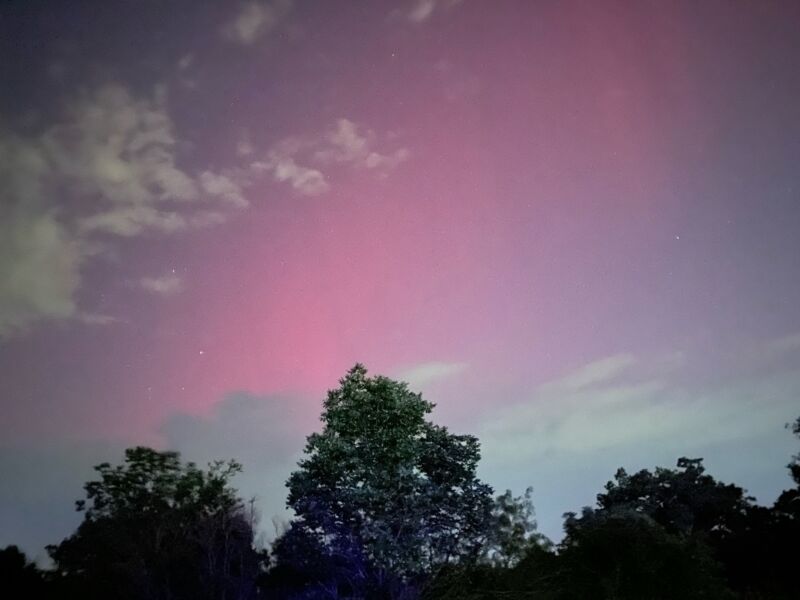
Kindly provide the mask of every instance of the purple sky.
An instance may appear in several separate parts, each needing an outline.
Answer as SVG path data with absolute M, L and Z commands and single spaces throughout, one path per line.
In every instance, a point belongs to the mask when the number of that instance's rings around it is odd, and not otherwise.
M 704 456 L 712 474 L 744 486 L 765 504 L 790 483 L 784 465 L 796 449 L 784 423 L 800 415 L 800 5 L 794 2 L 596 2 L 461 0 L 196 2 L 16 2 L 0 6 L 0 495 L 0 544 L 17 543 L 41 558 L 44 544 L 58 541 L 78 523 L 72 507 L 95 462 L 118 460 L 124 446 L 140 443 L 179 449 L 191 460 L 238 457 L 247 470 L 238 482 L 243 495 L 258 495 L 268 538 L 273 515 L 283 518 L 284 482 L 317 421 L 324 393 L 358 360 L 374 372 L 403 379 L 438 405 L 433 420 L 479 436 L 483 444 L 482 476 L 500 491 L 533 485 L 541 529 L 558 538 L 562 512 L 589 504 L 617 467 L 671 466 L 680 455 Z

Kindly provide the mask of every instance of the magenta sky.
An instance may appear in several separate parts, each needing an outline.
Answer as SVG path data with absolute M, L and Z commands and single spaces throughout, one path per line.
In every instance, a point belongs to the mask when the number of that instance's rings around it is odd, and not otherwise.
M 435 420 L 481 436 L 485 478 L 497 488 L 534 486 L 542 529 L 557 537 L 561 512 L 589 504 L 616 467 L 669 465 L 682 454 L 705 456 L 712 473 L 743 485 L 767 503 L 788 483 L 783 467 L 794 448 L 782 424 L 800 414 L 800 36 L 800 10 L 795 2 L 554 2 L 468 0 L 177 2 L 17 3 L 0 7 L 0 319 L 0 478 L 13 484 L 0 493 L 0 543 L 20 543 L 34 553 L 70 531 L 72 504 L 92 463 L 118 458 L 120 448 L 136 442 L 176 447 L 195 460 L 236 456 L 245 462 L 242 492 L 260 495 L 265 521 L 282 510 L 283 482 L 316 420 L 325 391 L 357 360 L 375 372 L 403 378 L 438 404 Z

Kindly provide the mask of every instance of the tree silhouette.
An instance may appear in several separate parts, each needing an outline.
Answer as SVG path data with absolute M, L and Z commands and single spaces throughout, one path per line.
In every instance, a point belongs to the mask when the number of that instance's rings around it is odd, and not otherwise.
M 355 594 L 396 598 L 414 596 L 415 582 L 446 564 L 477 559 L 485 541 L 491 521 L 491 488 L 478 480 L 475 472 L 480 455 L 478 440 L 470 435 L 455 435 L 425 419 L 434 406 L 409 390 L 406 384 L 383 377 L 369 377 L 363 365 L 355 365 L 340 382 L 340 387 L 328 393 L 322 416 L 324 429 L 308 437 L 304 457 L 290 478 L 288 503 L 297 515 L 288 534 L 292 540 L 301 540 L 303 548 L 315 548 L 319 560 L 338 561 L 338 572 L 346 571 L 346 580 L 335 583 Z M 291 564 L 288 539 L 278 545 L 279 563 Z
M 205 472 L 191 463 L 182 464 L 179 454 L 139 447 L 126 450 L 124 464 L 115 467 L 105 462 L 95 467 L 100 477 L 85 484 L 86 499 L 77 502 L 77 508 L 84 513 L 84 519 L 75 533 L 57 545 L 48 547 L 63 587 L 82 598 L 167 599 L 205 598 L 243 600 L 254 596 L 256 576 L 263 557 L 253 549 L 253 522 L 229 484 L 230 479 L 241 467 L 235 462 L 216 462 Z
M 554 583 L 560 598 L 630 599 L 635 600 L 643 598 L 668 600 L 712 598 L 721 599 L 731 597 L 719 575 L 719 569 L 709 550 L 703 543 L 679 533 L 671 533 L 646 514 L 632 509 L 593 510 L 586 508 L 580 518 L 568 513 L 565 525 L 566 536 L 560 548 L 558 576 Z

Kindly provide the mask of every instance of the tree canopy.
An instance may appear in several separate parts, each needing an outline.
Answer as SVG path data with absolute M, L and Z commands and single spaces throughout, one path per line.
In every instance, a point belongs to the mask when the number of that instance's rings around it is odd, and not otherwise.
M 323 430 L 309 436 L 299 468 L 288 479 L 288 504 L 296 513 L 288 539 L 306 538 L 305 548 L 312 547 L 331 559 L 345 555 L 361 567 L 348 578 L 348 585 L 376 590 L 372 593 L 395 596 L 409 587 L 411 581 L 448 563 L 477 559 L 486 540 L 491 519 L 492 489 L 477 478 L 476 469 L 480 457 L 478 440 L 474 436 L 453 434 L 425 419 L 434 406 L 409 390 L 406 384 L 381 376 L 369 377 L 363 365 L 355 365 L 340 382 L 340 387 L 329 392 L 322 413 Z M 288 561 L 285 542 L 277 548 L 279 558 Z
M 254 580 L 263 557 L 253 548 L 253 521 L 228 481 L 241 467 L 235 462 L 215 462 L 205 471 L 190 463 L 182 463 L 178 453 L 138 447 L 126 450 L 124 464 L 113 466 L 105 462 L 95 467 L 99 478 L 85 484 L 86 499 L 77 501 L 77 509 L 84 513 L 84 520 L 73 535 L 48 549 L 63 584 L 84 598 L 180 599 L 205 598 L 247 599 L 255 594 Z

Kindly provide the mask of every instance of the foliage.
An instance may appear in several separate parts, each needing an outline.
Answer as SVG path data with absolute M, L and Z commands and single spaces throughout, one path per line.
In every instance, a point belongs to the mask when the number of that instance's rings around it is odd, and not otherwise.
M 753 498 L 746 497 L 743 489 L 737 486 L 718 482 L 706 473 L 701 459 L 691 459 L 683 457 L 677 460 L 677 469 L 656 468 L 654 473 L 644 469 L 631 476 L 623 469 L 618 470 L 613 481 L 606 484 L 604 493 L 597 495 L 598 506 L 602 510 L 629 510 L 650 517 L 670 533 L 689 535 L 703 532 L 718 537 L 724 536 L 739 524 Z
M 487 537 L 491 514 L 491 488 L 478 480 L 476 470 L 480 454 L 478 440 L 470 435 L 455 435 L 425 419 L 434 406 L 409 390 L 406 384 L 380 376 L 369 378 L 364 367 L 356 364 L 340 382 L 340 387 L 328 393 L 322 416 L 324 429 L 308 437 L 304 458 L 290 478 L 288 503 L 298 516 L 292 524 L 292 535 L 320 549 L 320 555 L 357 561 L 360 584 L 374 593 L 397 597 L 407 594 L 415 581 L 449 563 L 476 560 Z
M 59 544 L 48 548 L 64 587 L 79 591 L 83 598 L 179 599 L 208 598 L 246 599 L 253 596 L 255 578 L 262 558 L 253 548 L 253 523 L 228 481 L 241 467 L 235 462 L 216 462 L 205 472 L 191 463 L 183 464 L 178 454 L 138 447 L 126 450 L 124 464 L 116 466 L 104 463 L 94 467 L 100 477 L 85 484 L 86 499 L 77 502 L 77 509 L 85 514 L 77 532 Z
M 795 488 L 783 492 L 776 502 L 775 509 L 791 520 L 800 523 L 800 452 L 793 456 L 791 461 L 787 466 L 790 472 L 790 476 L 795 484 Z M 792 433 L 800 439 L 800 416 L 790 427 L 787 423 L 787 428 L 791 428 Z
M 42 573 L 33 562 L 29 562 L 25 554 L 15 545 L 10 545 L 0 551 L 0 580 L 5 590 L 24 590 L 26 597 L 40 598 L 44 595 L 45 585 Z
M 621 468 L 598 496 L 596 507 L 565 515 L 564 540 L 556 547 L 537 532 L 531 487 L 520 497 L 508 490 L 492 500 L 491 489 L 475 476 L 480 451 L 476 437 L 455 434 L 426 420 L 433 406 L 402 384 L 383 377 L 371 377 L 357 364 L 328 395 L 324 404 L 322 432 L 309 435 L 300 468 L 290 476 L 288 502 L 297 515 L 273 546 L 272 563 L 254 547 L 254 519 L 229 483 L 241 467 L 235 462 L 214 462 L 205 470 L 181 461 L 179 454 L 140 447 L 127 449 L 123 465 L 99 464 L 97 478 L 85 484 L 86 498 L 76 504 L 84 519 L 74 534 L 48 549 L 55 568 L 40 571 L 15 545 L 0 550 L 0 578 L 7 589 L 31 598 L 101 600 L 249 600 L 260 597 L 288 600 L 346 599 L 353 600 L 482 600 L 497 599 L 578 600 L 698 599 L 785 600 L 800 598 L 800 580 L 796 577 L 797 541 L 800 537 L 800 453 L 787 465 L 795 487 L 785 491 L 771 507 L 756 505 L 741 487 L 719 482 L 706 473 L 701 459 L 679 458 L 676 469 L 643 470 L 631 475 Z M 790 428 L 800 438 L 800 418 Z
M 484 551 L 484 557 L 487 561 L 495 566 L 509 568 L 514 566 L 527 555 L 533 546 L 541 546 L 548 547 L 552 544 L 546 537 L 537 532 L 537 525 L 532 497 L 533 487 L 528 487 L 523 496 L 514 497 L 510 489 L 495 498 L 492 510 L 493 521 L 488 541 Z
M 560 570 L 556 584 L 560 598 L 654 599 L 724 598 L 728 596 L 710 551 L 704 544 L 678 533 L 671 533 L 646 514 L 629 510 L 594 510 L 586 508 L 580 518 L 568 513 L 565 525 L 567 536 L 562 544 L 559 558 Z

